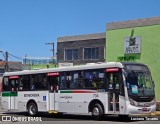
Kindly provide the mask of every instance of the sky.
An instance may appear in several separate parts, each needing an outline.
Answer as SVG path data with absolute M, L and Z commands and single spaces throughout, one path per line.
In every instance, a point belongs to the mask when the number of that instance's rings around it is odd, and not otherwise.
M 11 55 L 9 57 L 9 61 L 22 61 L 21 58 L 23 58 L 25 55 L 31 57 L 52 57 L 51 45 L 47 45 L 44 43 L 55 43 L 55 52 L 57 48 L 57 37 L 70 36 L 85 34 L 100 33 L 106 31 L 106 23 L 137 19 L 140 18 L 146 18 L 151 17 L 160 16 L 160 0 L 0 0 L 0 50 L 4 52 L 8 51 Z M 0 59 L 4 60 L 4 56 L 0 52 Z

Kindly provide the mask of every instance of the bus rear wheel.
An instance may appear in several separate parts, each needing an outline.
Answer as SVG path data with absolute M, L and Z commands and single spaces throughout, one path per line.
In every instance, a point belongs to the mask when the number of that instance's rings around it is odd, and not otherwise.
M 101 105 L 97 103 L 98 104 L 93 105 L 92 110 L 92 117 L 96 120 L 102 120 L 104 116 L 104 112 L 102 106 Z
M 38 113 L 38 109 L 36 104 L 34 103 L 29 103 L 28 108 L 28 113 L 30 116 L 34 116 Z
M 128 119 L 129 115 L 118 115 L 120 119 Z

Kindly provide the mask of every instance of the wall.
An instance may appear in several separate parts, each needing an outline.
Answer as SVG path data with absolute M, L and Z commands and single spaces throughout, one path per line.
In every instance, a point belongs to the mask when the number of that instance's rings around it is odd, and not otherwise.
M 139 27 L 134 27 L 134 36 L 141 36 L 142 40 L 141 41 L 141 54 L 139 55 L 139 59 L 136 59 L 136 62 L 139 62 L 147 64 L 151 70 L 152 75 L 155 82 L 156 87 L 155 85 L 156 95 L 157 99 L 160 99 L 160 25 L 156 24 L 158 25 L 145 26 Z M 107 30 L 106 33 L 106 38 L 107 36 L 106 43 L 106 61 L 117 61 L 117 57 L 124 56 L 124 37 L 128 37 L 131 35 L 131 31 L 133 28 L 133 27 L 131 28 L 120 29 L 112 30 Z
M 70 62 L 74 64 L 75 65 L 77 65 L 89 63 L 100 62 L 104 62 L 105 60 L 104 51 L 106 39 L 104 38 L 101 38 L 97 39 L 89 39 L 77 41 L 72 41 L 62 42 L 58 42 L 57 45 L 57 59 L 58 63 Z M 86 47 L 97 47 L 101 48 L 99 50 L 99 59 L 97 60 L 84 60 L 83 57 L 83 48 L 85 48 Z M 64 60 L 64 53 L 65 49 L 78 49 L 79 51 L 79 56 L 78 60 L 70 61 L 68 61 Z

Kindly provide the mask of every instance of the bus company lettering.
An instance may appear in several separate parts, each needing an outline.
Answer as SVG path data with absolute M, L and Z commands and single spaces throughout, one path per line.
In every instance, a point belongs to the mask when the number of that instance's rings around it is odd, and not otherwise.
M 24 97 L 39 97 L 39 94 L 24 94 Z
M 61 96 L 60 98 L 68 99 L 72 99 L 72 96 Z

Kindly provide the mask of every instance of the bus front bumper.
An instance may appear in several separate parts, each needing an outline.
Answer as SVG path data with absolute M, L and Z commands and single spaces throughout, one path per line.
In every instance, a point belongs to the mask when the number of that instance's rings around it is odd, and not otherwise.
M 156 111 L 156 104 L 153 105 L 149 107 L 137 107 L 130 104 L 127 106 L 126 114 L 144 114 L 151 113 Z

